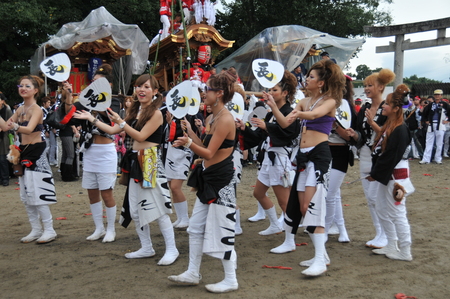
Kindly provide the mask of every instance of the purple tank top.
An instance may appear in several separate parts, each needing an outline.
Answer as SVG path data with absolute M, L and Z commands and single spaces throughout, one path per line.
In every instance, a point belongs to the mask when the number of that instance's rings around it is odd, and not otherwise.
M 329 135 L 331 131 L 333 123 L 334 123 L 335 119 L 335 117 L 331 117 L 326 115 L 321 117 L 314 120 L 306 120 L 306 124 L 307 130 L 312 130 L 320 132 Z

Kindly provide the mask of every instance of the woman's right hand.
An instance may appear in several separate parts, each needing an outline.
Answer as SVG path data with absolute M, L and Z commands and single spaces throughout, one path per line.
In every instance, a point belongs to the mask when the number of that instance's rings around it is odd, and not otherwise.
M 76 111 L 74 115 L 73 116 L 74 118 L 79 119 L 89 120 L 93 117 L 91 113 L 84 110 L 80 111 Z
M 275 106 L 276 108 L 276 104 L 274 99 L 273 96 L 268 93 L 264 91 L 263 92 L 263 98 L 265 102 L 269 105 L 269 107 L 273 109 Z
M 345 130 L 347 133 L 348 137 L 354 138 L 356 134 L 356 132 L 351 128 L 349 128 Z

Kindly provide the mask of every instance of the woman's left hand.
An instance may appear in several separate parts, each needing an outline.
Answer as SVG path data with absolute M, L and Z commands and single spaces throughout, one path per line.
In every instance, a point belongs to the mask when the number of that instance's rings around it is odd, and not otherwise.
M 173 147 L 177 147 L 184 146 L 188 141 L 188 137 L 186 136 L 182 136 L 184 137 L 178 137 L 178 139 L 173 142 L 172 145 Z

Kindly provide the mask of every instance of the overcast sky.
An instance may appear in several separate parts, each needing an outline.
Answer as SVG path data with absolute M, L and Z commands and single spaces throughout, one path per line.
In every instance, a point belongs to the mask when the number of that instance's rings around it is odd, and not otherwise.
M 438 47 L 415 50 L 406 50 L 404 56 L 404 77 L 409 77 L 415 74 L 420 77 L 425 77 L 446 82 L 450 82 L 450 46 L 442 46 Z M 394 0 L 392 4 L 382 4 L 380 8 L 391 12 L 393 19 L 392 25 L 396 25 L 430 20 L 450 17 L 450 0 Z M 390 41 L 394 42 L 396 37 L 388 37 L 384 38 L 367 38 L 365 43 L 362 47 L 362 51 L 358 54 L 358 58 L 355 58 L 350 61 L 350 72 L 356 73 L 355 69 L 358 65 L 363 64 L 367 65 L 370 69 L 375 69 L 380 67 L 393 69 L 394 65 L 394 53 L 388 53 L 376 54 L 375 50 L 376 46 L 382 46 L 389 45 Z M 431 31 L 422 33 L 405 35 L 405 40 L 409 39 L 413 42 L 437 38 L 437 31 Z M 450 37 L 450 27 L 446 32 L 446 37 Z M 219 3 L 217 7 L 219 10 L 221 6 Z

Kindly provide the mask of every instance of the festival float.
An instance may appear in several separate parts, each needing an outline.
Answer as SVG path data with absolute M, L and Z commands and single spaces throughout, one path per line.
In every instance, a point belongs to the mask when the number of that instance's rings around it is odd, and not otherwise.
M 179 73 L 190 74 L 190 69 L 194 63 L 198 65 L 203 69 L 213 65 L 219 53 L 233 46 L 234 42 L 226 39 L 214 28 L 215 18 L 214 3 L 208 0 L 190 0 L 178 1 L 179 6 L 183 8 L 180 14 L 181 20 L 177 21 L 174 14 L 172 12 L 176 1 L 166 0 L 160 0 L 161 5 L 160 14 L 162 16 L 163 28 L 157 36 L 151 42 L 149 52 L 149 60 L 151 63 L 151 72 L 158 80 L 161 86 L 167 91 L 182 80 Z M 186 74 L 183 79 L 190 78 Z M 170 28 L 168 28 L 167 22 L 169 22 Z M 171 17 L 171 22 L 167 21 Z
M 217 65 L 217 69 L 235 67 L 242 81 L 246 91 L 253 93 L 261 90 L 261 86 L 257 84 L 252 68 L 252 62 L 256 59 L 268 59 L 277 61 L 283 65 L 287 70 L 292 71 L 302 63 L 306 70 L 319 60 L 321 52 L 328 52 L 331 58 L 335 59 L 336 63 L 343 69 L 356 51 L 364 42 L 364 39 L 343 38 L 338 37 L 299 25 L 285 25 L 265 29 Z
M 40 70 L 38 65 L 47 58 L 57 53 L 66 53 L 69 57 L 72 66 L 69 80 L 73 87 L 73 93 L 79 93 L 90 84 L 93 75 L 98 67 L 103 63 L 112 64 L 115 75 L 115 93 L 126 93 L 131 82 L 132 74 L 141 75 L 145 70 L 147 65 L 149 40 L 137 25 L 124 24 L 118 20 L 103 7 L 91 11 L 84 21 L 67 23 L 53 36 L 39 47 L 31 59 L 31 73 L 38 75 Z M 57 87 L 57 81 L 47 82 L 45 94 L 53 94 Z

